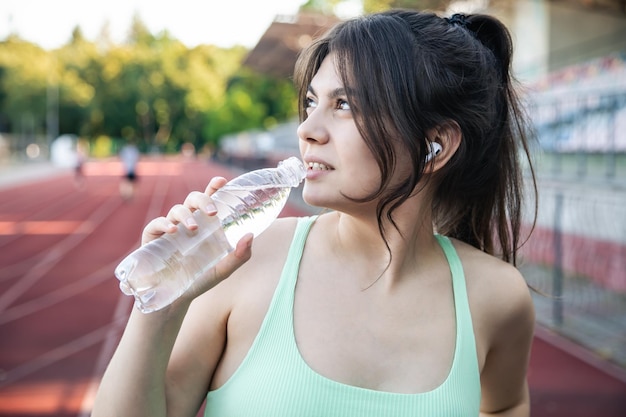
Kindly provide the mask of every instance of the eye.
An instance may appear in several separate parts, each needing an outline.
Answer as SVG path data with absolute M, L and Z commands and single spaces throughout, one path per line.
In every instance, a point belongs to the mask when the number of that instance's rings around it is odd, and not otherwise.
M 317 102 L 311 97 L 306 97 L 303 104 L 304 104 L 304 109 L 306 110 L 317 107 Z
M 336 106 L 337 109 L 342 110 L 347 110 L 347 111 L 351 110 L 350 104 L 349 104 L 347 100 L 343 99 L 337 99 Z

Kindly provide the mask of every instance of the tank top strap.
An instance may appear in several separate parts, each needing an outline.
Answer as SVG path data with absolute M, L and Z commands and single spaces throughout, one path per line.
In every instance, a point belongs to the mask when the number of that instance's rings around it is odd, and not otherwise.
M 479 375 L 475 337 L 468 296 L 466 280 L 462 263 L 455 248 L 448 237 L 437 234 L 435 236 L 447 259 L 452 277 L 453 293 L 455 308 L 455 315 L 457 323 L 457 346 L 455 352 L 458 357 L 456 363 L 462 364 L 466 367 L 465 371 L 470 372 L 469 375 Z M 475 385 L 480 390 L 480 383 Z
M 318 216 L 310 216 L 308 217 L 299 217 L 285 263 L 278 283 L 267 312 L 255 341 L 249 352 L 248 356 L 253 358 L 265 350 L 273 351 L 288 362 L 288 358 L 299 358 L 298 352 L 293 341 L 293 325 L 292 312 L 299 269 L 309 231 Z
M 469 313 L 469 306 L 465 279 L 463 267 L 459 257 L 452 243 L 448 237 L 437 234 L 435 235 L 447 259 L 452 277 L 453 287 L 453 291 L 457 313 L 461 310 L 463 310 Z
M 302 217 L 298 218 L 296 229 L 292 241 L 288 254 L 286 264 L 283 270 L 279 285 L 279 287 L 286 286 L 292 291 L 295 287 L 301 260 L 303 254 L 309 231 L 312 226 L 317 219 L 317 214 L 316 216 Z

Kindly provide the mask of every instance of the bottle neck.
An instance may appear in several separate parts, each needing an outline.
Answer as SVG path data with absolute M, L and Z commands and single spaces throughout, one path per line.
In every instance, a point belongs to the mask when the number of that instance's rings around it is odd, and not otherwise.
M 303 181 L 306 176 L 306 167 L 303 162 L 299 159 L 295 157 L 292 157 L 280 162 L 277 168 L 280 174 L 282 174 L 288 181 L 288 185 L 292 187 L 296 187 Z

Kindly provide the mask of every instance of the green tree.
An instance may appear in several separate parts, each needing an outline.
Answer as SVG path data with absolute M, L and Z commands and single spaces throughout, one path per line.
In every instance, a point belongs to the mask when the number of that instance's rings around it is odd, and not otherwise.
M 0 43 L 0 66 L 2 73 L 0 88 L 3 96 L 0 111 L 10 130 L 25 133 L 29 135 L 42 134 L 44 130 L 47 105 L 46 100 L 49 85 L 52 81 L 50 75 L 56 73 L 55 62 L 49 54 L 41 48 L 12 35 L 6 40 Z
M 248 70 L 242 70 L 230 80 L 225 101 L 222 106 L 209 113 L 205 126 L 204 133 L 211 144 L 216 145 L 219 138 L 223 135 L 243 130 L 270 128 L 281 122 L 297 116 L 296 101 L 297 97 L 292 81 L 255 73 Z
M 50 53 L 57 64 L 57 73 L 53 75 L 58 91 L 58 105 L 59 133 L 75 133 L 83 136 L 89 132 L 85 122 L 88 117 L 90 106 L 95 95 L 95 89 L 91 82 L 86 78 L 91 70 L 94 60 L 98 59 L 99 54 L 96 45 L 85 39 L 80 28 L 76 27 L 73 31 L 71 41 L 61 48 Z
M 31 132 L 44 132 L 46 125 L 46 113 L 51 103 L 50 97 L 58 97 L 53 107 L 59 110 L 59 133 L 74 133 L 100 144 L 104 138 L 135 139 L 144 150 L 155 147 L 168 151 L 177 151 L 183 143 L 190 142 L 200 149 L 207 143 L 215 146 L 222 135 L 245 129 L 261 129 L 295 116 L 295 93 L 290 81 L 278 80 L 240 68 L 248 51 L 242 47 L 225 49 L 209 45 L 188 48 L 165 32 L 153 36 L 139 18 L 135 15 L 127 42 L 115 45 L 109 38 L 105 26 L 97 42 L 86 41 L 79 26 L 75 28 L 68 43 L 59 49 L 47 51 L 13 36 L 0 43 L 0 128 L 20 132 L 27 124 Z
M 324 14 L 333 14 L 336 6 L 347 0 L 308 0 L 301 6 L 301 10 L 309 11 L 313 11 Z
M 363 0 L 363 8 L 365 12 L 374 12 L 386 10 L 393 8 L 403 8 L 421 10 L 429 10 L 438 11 L 445 10 L 451 0 Z
M 422 10 L 444 10 L 452 0 L 362 0 L 363 11 L 367 13 L 387 10 L 393 8 L 404 8 Z M 328 14 L 332 14 L 339 4 L 355 0 L 309 0 L 300 7 L 304 10 L 310 10 Z

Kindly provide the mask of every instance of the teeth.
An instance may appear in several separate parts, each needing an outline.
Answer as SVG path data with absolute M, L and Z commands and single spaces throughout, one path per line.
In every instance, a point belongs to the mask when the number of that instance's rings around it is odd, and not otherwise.
M 308 164 L 308 168 L 311 170 L 330 170 L 330 168 L 324 164 L 316 162 L 309 162 Z

